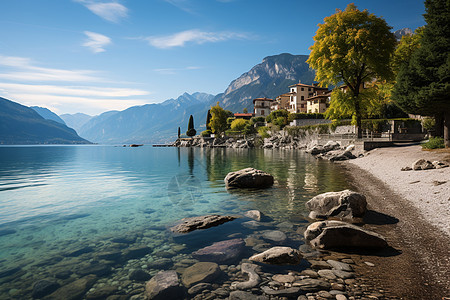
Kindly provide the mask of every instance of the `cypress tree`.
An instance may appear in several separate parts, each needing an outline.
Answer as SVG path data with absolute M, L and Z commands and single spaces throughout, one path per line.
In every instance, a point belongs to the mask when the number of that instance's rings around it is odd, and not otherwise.
M 178 128 L 178 138 L 180 138 L 181 134 L 181 130 L 179 126 Z
M 450 19 L 450 1 L 442 0 L 425 0 L 426 13 L 423 15 L 427 23 L 424 28 L 423 36 L 420 41 L 420 46 L 412 55 L 408 63 L 401 66 L 400 70 L 397 76 L 397 82 L 392 93 L 392 97 L 402 109 L 409 113 L 435 117 L 436 121 L 436 132 L 438 136 L 444 136 L 445 146 L 450 148 L 450 74 L 449 70 L 450 66 L 450 24 L 448 20 Z M 442 125 L 440 119 L 444 121 Z
M 193 117 L 191 114 L 189 120 L 188 125 L 188 129 L 186 133 L 186 135 L 192 137 L 196 135 L 196 131 L 194 127 L 194 122 Z
M 211 120 L 211 113 L 209 109 L 207 113 L 206 124 L 206 130 L 211 130 L 211 128 L 209 124 Z

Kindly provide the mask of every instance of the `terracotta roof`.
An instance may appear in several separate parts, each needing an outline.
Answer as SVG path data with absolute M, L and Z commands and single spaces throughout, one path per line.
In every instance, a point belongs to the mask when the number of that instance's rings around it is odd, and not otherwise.
M 256 100 L 263 101 L 270 101 L 271 102 L 275 100 L 268 98 L 255 98 L 254 100 L 253 98 L 253 102 L 254 104 Z
M 295 84 L 288 87 L 302 86 L 309 87 L 315 87 L 313 85 L 309 85 L 300 83 Z
M 236 117 L 240 116 L 238 117 L 251 117 L 255 114 L 251 113 L 234 113 L 234 116 Z

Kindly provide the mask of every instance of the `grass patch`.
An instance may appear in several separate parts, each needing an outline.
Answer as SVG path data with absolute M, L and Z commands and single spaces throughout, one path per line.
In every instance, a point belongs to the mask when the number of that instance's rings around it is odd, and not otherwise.
M 444 148 L 444 139 L 440 137 L 432 137 L 434 138 L 430 138 L 428 142 L 424 143 L 421 145 L 423 149 L 437 149 Z

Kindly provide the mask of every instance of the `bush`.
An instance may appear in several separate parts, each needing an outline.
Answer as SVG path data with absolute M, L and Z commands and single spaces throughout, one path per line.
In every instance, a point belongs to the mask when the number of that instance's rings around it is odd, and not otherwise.
M 253 134 L 257 132 L 254 126 L 254 125 L 249 122 L 245 127 L 242 132 L 244 132 L 242 133 L 246 135 L 250 134 Z
M 424 118 L 422 121 L 422 125 L 425 130 L 430 131 L 435 129 L 435 120 L 436 119 L 428 117 L 430 118 Z
M 256 123 L 260 123 L 265 122 L 265 118 L 260 116 L 261 117 L 252 117 L 250 120 L 250 122 L 254 124 Z
M 265 126 L 261 126 L 263 127 L 258 127 L 258 129 L 257 130 L 259 135 L 263 138 L 269 138 L 270 136 L 268 132 L 269 128 Z
M 283 117 L 284 116 L 279 116 L 281 117 L 278 117 L 272 121 L 273 124 L 280 127 L 281 128 L 283 128 L 286 124 L 287 126 L 287 118 Z
M 282 117 L 286 119 L 286 124 L 287 122 L 287 121 L 289 113 L 287 110 L 281 109 L 279 110 L 273 111 L 266 117 L 266 121 L 269 123 L 273 123 L 277 118 Z
M 239 132 L 243 131 L 246 126 L 249 122 L 248 120 L 242 119 L 236 119 L 231 122 L 231 126 L 230 127 L 232 131 L 239 131 Z
M 422 144 L 422 148 L 425 149 L 435 149 L 444 148 L 444 139 L 440 137 L 432 137 L 434 138 L 430 138 L 428 142 Z
M 206 130 L 202 132 L 201 131 L 201 136 L 204 137 L 210 137 L 211 133 L 212 134 L 211 130 Z
M 323 113 L 291 113 L 288 118 L 289 122 L 291 122 L 296 119 L 323 119 L 325 118 Z

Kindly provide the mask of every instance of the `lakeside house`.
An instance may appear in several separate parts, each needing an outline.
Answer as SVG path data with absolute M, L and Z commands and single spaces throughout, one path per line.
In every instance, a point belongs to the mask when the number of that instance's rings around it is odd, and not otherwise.
M 275 101 L 272 102 L 271 107 L 271 111 L 273 111 L 283 109 L 288 110 L 290 105 L 290 93 L 286 93 L 281 95 L 280 95 L 277 97 L 276 97 Z
M 323 113 L 327 110 L 330 105 L 331 97 L 331 91 L 320 89 L 320 90 L 315 91 L 313 96 L 307 99 L 307 113 Z
M 271 104 L 272 104 L 274 100 L 269 98 L 263 97 L 265 98 L 257 98 L 253 100 L 254 110 L 254 116 L 256 117 L 260 117 L 260 116 L 264 117 L 270 114 L 271 110 Z
M 319 87 L 318 84 L 313 84 L 311 85 L 299 83 L 289 86 L 290 91 L 289 92 L 290 97 L 289 102 L 289 106 L 287 110 L 291 113 L 310 113 L 315 112 L 316 109 L 319 110 L 319 107 L 323 107 L 320 100 L 325 100 L 329 102 L 329 100 L 321 96 L 328 93 L 328 88 Z M 311 107 L 308 110 L 308 100 L 312 100 L 310 103 Z M 321 97 L 311 99 L 311 98 L 319 96 Z M 316 100 L 318 100 L 316 104 Z

